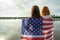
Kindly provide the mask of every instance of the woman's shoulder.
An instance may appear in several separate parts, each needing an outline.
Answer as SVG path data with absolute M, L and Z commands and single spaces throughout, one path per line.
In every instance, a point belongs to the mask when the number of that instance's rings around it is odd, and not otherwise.
M 42 18 L 47 18 L 47 19 L 51 18 L 52 20 L 52 16 L 48 15 L 49 16 L 42 16 Z
M 29 17 L 27 18 L 21 19 L 25 21 L 34 20 L 42 20 L 42 16 L 41 18 L 35 18 Z
M 48 20 L 52 21 L 53 20 L 52 16 L 48 15 L 50 16 L 42 16 L 43 20 Z

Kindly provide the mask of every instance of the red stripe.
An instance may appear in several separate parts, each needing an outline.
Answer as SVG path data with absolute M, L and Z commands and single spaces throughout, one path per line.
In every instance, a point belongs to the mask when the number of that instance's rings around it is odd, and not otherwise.
M 21 37 L 21 39 L 32 40 L 43 40 L 47 38 L 31 38 L 25 37 Z
M 47 35 L 52 33 L 53 32 L 55 31 L 53 30 L 49 32 L 44 32 L 43 35 Z
M 53 28 L 53 25 L 52 27 L 44 28 L 42 29 L 44 30 L 48 30 Z
M 53 40 L 53 38 L 49 39 L 52 40 Z
M 55 31 L 53 30 L 49 31 L 51 32 L 43 32 L 43 35 L 46 35 L 47 33 L 47 35 Z
M 50 35 L 51 36 L 46 37 L 47 39 L 52 37 L 54 34 Z
M 49 40 L 53 40 L 55 38 L 53 37 Z
M 45 25 L 52 25 L 54 23 L 43 23 L 42 25 L 44 26 Z

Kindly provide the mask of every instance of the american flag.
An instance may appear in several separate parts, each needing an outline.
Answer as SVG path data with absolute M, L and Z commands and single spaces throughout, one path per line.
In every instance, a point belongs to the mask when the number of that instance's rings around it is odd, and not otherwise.
M 26 18 L 28 19 L 23 19 L 22 21 L 22 25 L 21 36 L 21 40 L 53 40 L 53 35 L 54 37 L 53 32 L 54 34 L 53 26 L 53 22 L 51 18 Z

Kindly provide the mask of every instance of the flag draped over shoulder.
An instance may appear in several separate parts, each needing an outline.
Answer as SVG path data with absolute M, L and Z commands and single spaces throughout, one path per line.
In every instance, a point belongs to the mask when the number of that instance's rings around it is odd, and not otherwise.
M 22 25 L 21 36 L 21 40 L 53 40 L 53 23 L 51 18 L 47 19 L 41 18 L 27 18 L 22 20 Z

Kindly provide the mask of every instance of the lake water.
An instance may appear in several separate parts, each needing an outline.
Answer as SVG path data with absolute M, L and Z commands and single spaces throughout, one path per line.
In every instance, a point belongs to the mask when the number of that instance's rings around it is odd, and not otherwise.
M 21 40 L 19 39 L 20 33 L 21 28 L 20 30 L 21 27 L 21 21 L 23 20 L 15 19 L 9 19 L 11 20 L 7 19 L 9 20 L 0 20 L 0 40 Z M 60 40 L 60 35 L 59 37 L 60 33 L 60 21 L 56 21 L 55 20 L 54 25 L 55 29 L 54 27 L 55 31 L 54 40 Z

